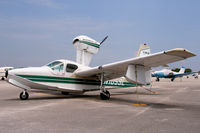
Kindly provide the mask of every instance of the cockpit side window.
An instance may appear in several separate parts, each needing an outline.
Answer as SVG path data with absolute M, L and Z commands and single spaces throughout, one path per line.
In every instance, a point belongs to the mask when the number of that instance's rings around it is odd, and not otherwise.
M 66 68 L 66 72 L 70 72 L 71 73 L 75 71 L 78 67 L 77 65 L 73 64 L 67 64 Z
M 59 72 L 63 72 L 63 68 L 64 64 L 62 64 L 64 63 L 60 64 L 52 68 L 52 70 Z
M 64 64 L 63 63 L 59 61 L 54 61 L 56 62 L 53 62 L 47 65 L 49 67 L 54 71 L 57 72 L 63 72 Z

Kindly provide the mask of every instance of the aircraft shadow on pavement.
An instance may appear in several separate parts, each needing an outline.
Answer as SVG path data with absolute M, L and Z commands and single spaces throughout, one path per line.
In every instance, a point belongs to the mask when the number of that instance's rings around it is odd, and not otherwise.
M 115 98 L 116 97 L 112 98 L 111 97 L 110 102 L 119 104 L 132 105 L 136 104 L 141 105 L 147 105 L 143 107 L 148 107 L 160 109 L 165 108 L 179 108 L 182 106 L 178 105 L 165 103 L 161 103 L 151 102 L 145 101 L 141 99 L 129 99 Z
M 135 104 L 143 104 L 147 105 L 143 107 L 145 107 L 160 108 L 160 109 L 165 108 L 174 108 L 181 107 L 178 105 L 169 104 L 163 103 L 159 103 L 146 101 L 142 100 L 142 97 L 139 97 L 137 100 L 137 94 L 138 96 L 145 95 L 161 95 L 159 94 L 153 94 L 147 91 L 145 92 L 136 91 L 132 92 L 122 91 L 118 91 L 120 92 L 111 92 L 111 96 L 110 100 L 101 100 L 99 94 L 86 94 L 88 93 L 81 95 L 67 95 L 47 93 L 35 96 L 36 94 L 31 94 L 30 97 L 28 100 L 24 100 L 26 101 L 39 100 L 52 100 L 69 99 L 75 99 L 90 100 L 98 102 L 102 102 L 109 103 L 118 104 L 129 105 L 133 106 Z M 6 100 L 17 101 L 23 101 L 18 98 L 17 97 L 13 99 L 8 99 Z M 117 97 L 115 96 L 120 96 L 123 95 L 129 95 L 129 97 L 125 97 L 121 98 L 122 97 Z M 134 98 L 132 97 L 130 96 L 134 96 Z
M 41 95 L 42 96 L 33 97 L 35 96 L 30 96 L 28 100 L 20 100 L 20 98 L 16 98 L 10 99 L 7 100 L 12 100 L 17 101 L 15 100 L 23 101 L 38 100 L 54 100 L 59 99 L 57 100 L 62 99 L 72 99 L 77 98 L 88 97 L 84 95 L 56 95 L 58 96 L 54 95 L 56 96 Z
M 36 91 L 38 92 L 34 92 L 30 93 L 28 101 L 29 100 L 48 100 L 53 99 L 51 100 L 56 99 L 66 99 L 81 98 L 94 99 L 92 100 L 96 99 L 98 100 L 100 99 L 99 94 L 100 93 L 94 94 L 88 94 L 87 92 L 83 94 L 74 94 L 64 95 L 58 92 L 53 92 L 55 91 L 49 92 L 44 92 Z M 138 92 L 134 91 L 119 91 L 117 92 L 111 92 L 111 99 L 112 97 L 112 96 L 129 95 L 135 95 L 133 96 L 138 95 L 161 95 L 157 93 L 152 93 L 148 91 L 136 91 Z M 20 100 L 17 96 L 16 98 L 10 99 L 8 100 Z

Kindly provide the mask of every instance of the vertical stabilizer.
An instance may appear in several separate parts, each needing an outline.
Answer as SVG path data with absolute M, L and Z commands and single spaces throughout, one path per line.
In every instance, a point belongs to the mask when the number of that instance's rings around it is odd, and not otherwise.
M 146 56 L 150 54 L 151 52 L 150 51 L 150 47 L 146 44 L 141 44 L 137 54 L 138 58 L 140 56 Z
M 180 73 L 184 73 L 185 72 L 185 68 L 186 67 L 182 66 L 179 72 Z
M 90 63 L 93 55 L 97 53 L 99 49 L 100 45 L 100 43 L 91 38 L 90 37 L 81 35 L 82 36 L 79 36 L 73 39 L 73 44 L 76 49 L 76 54 L 77 52 L 76 58 L 76 62 L 83 65 L 88 66 L 89 66 Z

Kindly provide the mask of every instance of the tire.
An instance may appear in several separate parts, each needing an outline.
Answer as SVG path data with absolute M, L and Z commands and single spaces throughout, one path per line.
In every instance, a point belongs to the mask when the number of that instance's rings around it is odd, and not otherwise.
M 69 95 L 69 92 L 66 92 L 62 91 L 61 94 L 64 95 Z
M 22 94 L 25 92 L 21 92 L 19 96 L 21 100 L 27 100 L 29 97 L 29 95 L 26 91 L 25 94 Z
M 109 100 L 110 99 L 110 95 L 109 91 L 106 90 L 106 92 L 101 92 L 100 94 L 100 98 L 103 100 Z
M 1 80 L 4 80 L 6 78 L 2 77 Z

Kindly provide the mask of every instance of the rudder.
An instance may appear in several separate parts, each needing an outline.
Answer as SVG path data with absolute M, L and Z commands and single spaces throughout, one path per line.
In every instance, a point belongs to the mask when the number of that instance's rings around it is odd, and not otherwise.
M 141 44 L 137 54 L 137 57 L 140 57 L 149 55 L 151 52 L 150 51 L 150 47 L 146 44 Z

